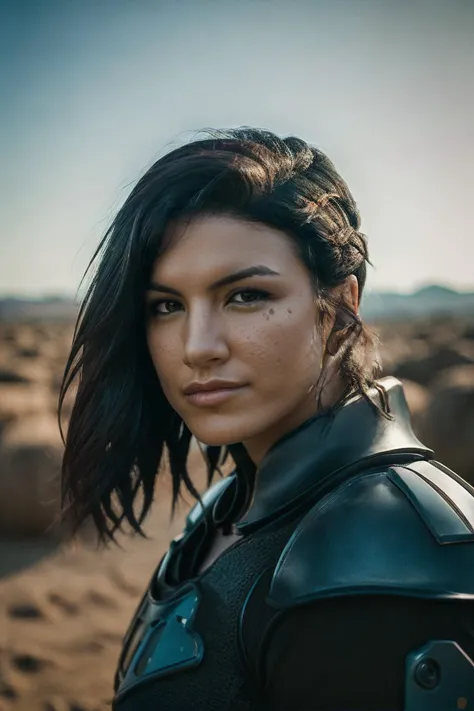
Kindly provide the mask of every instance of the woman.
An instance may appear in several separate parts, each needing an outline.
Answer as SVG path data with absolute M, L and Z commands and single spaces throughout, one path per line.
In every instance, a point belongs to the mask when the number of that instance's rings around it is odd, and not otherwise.
M 63 469 L 64 512 L 78 524 L 91 515 L 103 540 L 112 537 L 125 520 L 138 532 L 151 505 L 157 470 L 168 459 L 175 505 L 182 485 L 199 498 L 185 466 L 192 436 L 206 445 L 210 479 L 227 453 L 236 461 L 234 473 L 217 481 L 189 514 L 183 534 L 173 542 L 154 574 L 127 634 L 116 677 L 115 710 L 188 709 L 362 711 L 450 711 L 474 702 L 474 489 L 433 459 L 433 454 L 413 435 L 401 384 L 391 377 L 380 380 L 376 341 L 357 313 L 366 278 L 367 248 L 356 205 L 344 181 L 324 154 L 295 137 L 281 139 L 267 131 L 240 129 L 215 134 L 181 147 L 158 160 L 133 189 L 99 248 L 99 266 L 82 307 L 60 397 L 77 374 L 81 375 L 67 435 Z M 133 505 L 138 498 L 143 503 L 139 516 Z

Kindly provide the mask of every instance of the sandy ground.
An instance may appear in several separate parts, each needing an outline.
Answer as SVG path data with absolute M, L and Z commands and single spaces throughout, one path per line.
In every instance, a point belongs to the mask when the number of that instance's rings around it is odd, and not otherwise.
M 144 528 L 151 539 L 120 537 L 124 550 L 114 547 L 99 551 L 76 544 L 58 548 L 43 542 L 0 542 L 0 711 L 102 711 L 110 707 L 113 677 L 123 635 L 133 612 L 154 569 L 172 537 L 181 531 L 187 507 L 183 504 L 171 525 L 168 489 L 163 485 L 158 491 L 158 500 Z M 203 469 L 199 465 L 195 481 L 203 481 Z

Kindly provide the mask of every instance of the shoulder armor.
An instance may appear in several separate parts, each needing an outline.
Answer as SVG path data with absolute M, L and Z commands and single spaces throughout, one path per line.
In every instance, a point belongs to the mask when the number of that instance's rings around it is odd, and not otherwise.
M 377 472 L 366 472 L 345 483 L 319 501 L 302 519 L 282 553 L 274 572 L 268 598 L 269 603 L 282 609 L 318 599 L 359 594 L 393 594 L 429 598 L 459 598 L 474 599 L 474 488 L 444 466 L 434 461 L 417 461 L 409 464 L 393 466 Z

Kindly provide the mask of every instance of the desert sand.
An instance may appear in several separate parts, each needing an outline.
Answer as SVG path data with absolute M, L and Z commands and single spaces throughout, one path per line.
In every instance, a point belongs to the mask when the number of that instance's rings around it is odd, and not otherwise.
M 156 502 L 144 528 L 151 539 L 120 537 L 121 549 L 112 545 L 97 551 L 89 540 L 68 542 L 58 534 L 44 535 L 57 507 L 57 471 L 62 453 L 54 420 L 58 389 L 71 338 L 71 324 L 0 324 L 0 711 L 103 711 L 110 707 L 114 672 L 123 635 L 146 585 L 172 537 L 180 532 L 190 500 L 183 502 L 174 520 L 170 522 L 169 482 L 164 471 L 156 492 Z M 393 374 L 403 379 L 415 429 L 421 440 L 435 449 L 439 458 L 474 484 L 474 328 L 472 322 L 445 318 L 440 321 L 392 323 L 379 330 L 383 342 L 384 374 Z M 195 451 L 190 468 L 201 491 L 204 486 L 204 467 L 199 451 Z
M 0 541 L 0 567 L 4 575 L 0 580 L 0 711 L 102 711 L 110 707 L 113 677 L 123 634 L 146 585 L 172 537 L 180 533 L 188 507 L 184 503 L 171 523 L 168 486 L 157 486 L 157 501 L 144 529 L 151 540 L 122 536 L 118 538 L 123 549 L 113 546 L 98 551 L 90 544 L 66 544 L 55 549 L 54 542 Z M 196 464 L 192 467 L 198 481 L 204 481 L 204 470 L 196 456 Z

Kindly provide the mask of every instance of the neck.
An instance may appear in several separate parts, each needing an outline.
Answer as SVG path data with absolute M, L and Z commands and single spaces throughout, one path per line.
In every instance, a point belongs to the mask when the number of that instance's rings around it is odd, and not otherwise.
M 294 410 L 269 428 L 243 443 L 246 451 L 257 468 L 260 463 L 272 446 L 288 433 L 296 429 L 305 422 L 316 415 L 327 411 L 342 399 L 347 392 L 347 384 L 338 376 L 326 385 L 321 395 L 321 400 L 319 408 L 313 392 L 309 393 L 306 399 Z

